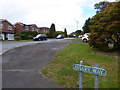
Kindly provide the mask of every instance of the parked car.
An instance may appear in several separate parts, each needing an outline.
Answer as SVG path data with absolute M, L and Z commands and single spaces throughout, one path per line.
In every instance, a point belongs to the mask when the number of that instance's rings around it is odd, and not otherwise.
M 64 38 L 64 35 L 61 34 L 59 35 L 55 38 L 60 39 Z
M 82 38 L 82 35 L 77 36 L 80 38 Z
M 82 37 L 82 41 L 86 43 L 89 39 L 88 38 L 88 37 L 90 33 L 85 33 Z
M 45 34 L 39 34 L 35 37 L 33 37 L 34 42 L 35 41 L 38 41 L 47 40 L 47 35 Z

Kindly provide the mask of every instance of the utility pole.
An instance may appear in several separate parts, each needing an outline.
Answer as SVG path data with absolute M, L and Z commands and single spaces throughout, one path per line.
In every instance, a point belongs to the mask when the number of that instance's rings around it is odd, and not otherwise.
M 116 2 L 119 2 L 120 0 L 116 0 Z
M 77 25 L 77 31 L 78 29 L 78 21 L 76 21 Z

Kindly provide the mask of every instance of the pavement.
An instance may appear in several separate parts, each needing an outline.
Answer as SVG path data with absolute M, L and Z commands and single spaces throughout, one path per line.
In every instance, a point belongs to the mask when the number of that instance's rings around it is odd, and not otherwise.
M 10 48 L 7 48 L 7 44 L 5 44 L 7 42 L 4 42 L 4 45 L 3 49 L 4 53 L 2 53 L 2 87 L 5 88 L 56 88 L 60 87 L 59 85 L 47 78 L 43 76 L 44 75 L 40 73 L 40 70 L 53 60 L 53 57 L 68 44 L 74 42 L 71 40 L 57 40 L 49 41 L 48 39 L 48 42 L 44 42 L 44 41 L 40 43 L 36 42 L 32 43 L 32 45 L 29 41 L 29 43 L 24 43 L 18 42 L 16 43 L 18 44 L 14 45 L 16 42 L 10 43 Z

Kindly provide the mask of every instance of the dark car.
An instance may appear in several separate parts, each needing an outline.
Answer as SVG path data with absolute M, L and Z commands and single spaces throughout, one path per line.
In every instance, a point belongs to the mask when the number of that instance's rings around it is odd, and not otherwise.
M 33 37 L 34 42 L 35 41 L 38 41 L 47 40 L 47 35 L 45 34 L 39 34 L 35 37 Z
M 61 34 L 57 36 L 56 39 L 63 39 L 64 37 L 65 36 Z

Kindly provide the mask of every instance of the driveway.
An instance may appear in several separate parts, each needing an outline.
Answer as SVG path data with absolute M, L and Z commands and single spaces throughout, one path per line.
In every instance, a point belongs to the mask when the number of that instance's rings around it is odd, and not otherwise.
M 2 54 L 2 87 L 5 88 L 55 88 L 59 87 L 56 83 L 44 77 L 39 71 L 49 63 L 52 61 L 54 56 L 67 45 L 70 43 L 72 43 L 72 40 L 60 40 L 56 41 L 50 41 L 43 43 L 37 43 L 37 42 L 33 44 L 27 45 L 21 47 L 17 47 L 5 52 L 5 53 Z M 22 43 L 18 43 L 21 45 L 21 44 L 23 45 Z M 14 44 L 11 44 L 11 48 L 12 46 Z

